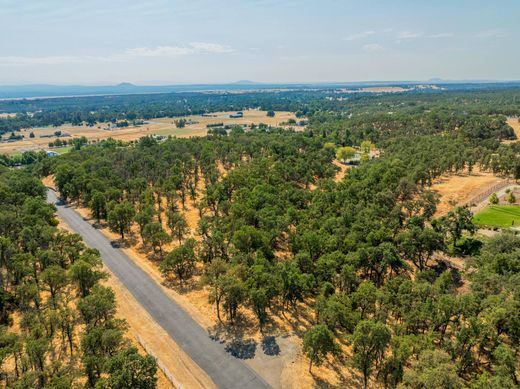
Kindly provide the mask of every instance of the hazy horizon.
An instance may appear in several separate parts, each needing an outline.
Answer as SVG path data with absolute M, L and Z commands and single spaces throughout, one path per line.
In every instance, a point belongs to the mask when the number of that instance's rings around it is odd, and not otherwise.
M 213 86 L 252 85 L 264 86 L 317 85 L 362 85 L 395 85 L 418 84 L 424 83 L 427 84 L 462 84 L 467 83 L 472 84 L 515 83 L 519 83 L 520 79 L 458 79 L 450 79 L 432 78 L 422 80 L 380 80 L 340 81 L 336 80 L 328 81 L 300 81 L 286 82 L 282 81 L 278 82 L 260 82 L 252 80 L 244 80 L 248 83 L 242 83 L 242 80 L 227 82 L 210 82 L 206 83 L 188 82 L 156 82 L 152 81 L 143 83 L 139 82 L 135 83 L 126 81 L 105 83 L 79 83 L 71 82 L 49 83 L 6 83 L 0 84 L 0 87 L 35 87 L 39 86 L 44 87 L 116 87 L 128 84 L 129 86 L 142 87 L 194 86 Z
M 513 49 L 520 36 L 518 21 L 520 2 L 509 0 L 492 3 L 483 0 L 437 1 L 433 7 L 430 3 L 407 0 L 362 2 L 329 0 L 321 2 L 287 0 L 229 1 L 224 5 L 204 0 L 185 2 L 161 0 L 137 1 L 88 1 L 70 0 L 26 1 L 0 0 L 0 33 L 5 37 L 0 55 L 0 85 L 52 84 L 57 85 L 116 85 L 124 81 L 139 85 L 224 84 L 244 80 L 273 84 L 292 83 L 320 83 L 426 81 L 430 79 L 504 81 L 520 79 L 518 68 L 520 52 Z

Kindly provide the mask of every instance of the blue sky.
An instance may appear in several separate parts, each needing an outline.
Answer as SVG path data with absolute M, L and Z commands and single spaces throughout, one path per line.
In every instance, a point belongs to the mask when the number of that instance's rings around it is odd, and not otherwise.
M 264 82 L 311 82 L 389 80 L 424 80 L 434 77 L 449 79 L 520 79 L 520 1 L 516 0 L 320 0 L 234 0 L 220 1 L 198 0 L 185 1 L 169 0 L 0 0 L 0 84 L 41 83 L 72 84 L 113 84 L 125 81 L 141 84 L 189 83 L 221 83 L 245 79 Z

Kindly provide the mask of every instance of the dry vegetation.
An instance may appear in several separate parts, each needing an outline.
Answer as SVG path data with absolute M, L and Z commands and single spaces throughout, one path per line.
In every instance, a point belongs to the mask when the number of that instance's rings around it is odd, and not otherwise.
M 511 127 L 512 127 L 517 138 L 517 140 L 520 139 L 520 119 L 515 117 L 511 117 L 507 119 L 507 124 Z
M 197 274 L 183 285 L 174 280 L 165 280 L 159 268 L 160 260 L 144 247 L 135 225 L 129 247 L 122 250 L 155 280 L 171 298 L 181 305 L 199 324 L 208 330 L 209 334 L 227 342 L 239 341 L 243 343 L 254 342 L 258 345 L 255 357 L 245 361 L 275 388 L 336 387 L 356 387 L 362 384 L 361 378 L 357 372 L 349 368 L 348 362 L 351 352 L 346 341 L 342 341 L 343 356 L 341 361 L 330 359 L 322 366 L 314 368 L 311 375 L 308 371 L 308 361 L 301 352 L 302 337 L 315 322 L 313 302 L 309 301 L 285 312 L 273 312 L 271 322 L 260 332 L 255 316 L 249 309 L 242 307 L 239 320 L 234 326 L 226 326 L 219 324 L 214 306 L 208 302 L 209 291 L 200 284 L 202 268 L 198 268 Z M 109 282 L 117 294 L 119 314 L 129 322 L 129 333 L 136 337 L 142 337 L 153 352 L 168 368 L 179 381 L 191 384 L 185 387 L 197 387 L 201 382 L 192 381 L 196 378 L 205 377 L 204 386 L 210 381 L 195 363 L 191 361 L 132 297 L 124 287 L 112 277 Z M 431 188 L 440 195 L 440 203 L 438 207 L 438 217 L 457 205 L 464 204 L 489 188 L 505 180 L 478 169 L 471 173 L 442 176 Z M 188 201 L 185 208 L 178 204 L 187 220 L 190 230 L 189 235 L 197 239 L 196 229 L 199 218 L 198 209 Z M 282 353 L 277 357 L 269 357 L 261 352 L 262 339 L 266 336 L 275 336 Z M 349 166 L 333 161 L 340 169 L 336 177 L 337 182 L 343 178 Z M 111 231 L 104 225 L 101 231 L 112 240 L 118 240 L 119 236 Z M 93 223 L 89 209 L 78 207 L 77 211 Z M 164 248 L 167 252 L 176 247 L 178 243 L 174 241 Z M 200 196 L 204 190 L 202 182 L 198 190 Z M 372 381 L 370 387 L 379 387 L 379 383 Z M 166 215 L 163 215 L 163 226 L 166 230 Z M 52 186 L 52 181 L 47 179 L 44 184 Z
M 221 123 L 225 125 L 258 124 L 262 123 L 274 126 L 282 125 L 290 119 L 296 119 L 294 113 L 288 112 L 277 112 L 274 117 L 268 117 L 265 111 L 255 110 L 245 110 L 243 118 L 229 118 L 229 115 L 236 112 L 223 112 L 211 113 L 212 117 L 197 115 L 175 118 L 163 118 L 153 119 L 140 126 L 133 126 L 109 129 L 107 123 L 98 123 L 94 127 L 65 125 L 58 127 L 51 127 L 28 129 L 20 132 L 26 137 L 21 141 L 0 143 L 0 154 L 9 154 L 32 150 L 47 150 L 49 142 L 54 141 L 55 137 L 40 138 L 40 136 L 52 135 L 57 130 L 71 135 L 63 139 L 68 141 L 72 137 L 85 137 L 90 141 L 99 141 L 110 137 L 117 140 L 128 141 L 135 140 L 147 135 L 158 135 L 182 137 L 203 136 L 207 134 L 207 124 L 216 123 Z M 183 118 L 190 122 L 183 128 L 176 128 L 175 121 Z M 29 138 L 30 132 L 34 132 L 35 138 Z
M 437 207 L 437 211 L 436 216 L 440 216 L 446 213 L 454 207 L 458 205 L 464 205 L 496 185 L 507 181 L 505 178 L 498 177 L 490 172 L 484 172 L 476 169 L 471 173 L 466 173 L 445 175 L 435 181 L 431 188 L 432 190 L 440 195 L 440 202 Z

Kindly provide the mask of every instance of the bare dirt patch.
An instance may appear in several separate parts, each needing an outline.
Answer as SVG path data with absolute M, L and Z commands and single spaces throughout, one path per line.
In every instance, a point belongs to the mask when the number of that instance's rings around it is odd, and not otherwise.
M 342 181 L 345 175 L 347 170 L 351 168 L 347 165 L 342 163 L 335 159 L 331 162 L 340 169 L 337 173 L 334 179 L 335 182 L 339 182 Z
M 515 117 L 509 117 L 507 120 L 507 124 L 511 127 L 513 128 L 515 134 L 517 139 L 516 141 L 520 140 L 520 119 Z
M 440 195 L 440 202 L 437 207 L 436 216 L 442 216 L 456 206 L 464 205 L 470 202 L 496 185 L 507 182 L 507 178 L 498 177 L 492 173 L 481 171 L 476 169 L 471 173 L 467 173 L 445 175 L 436 180 L 431 187 L 432 190 Z

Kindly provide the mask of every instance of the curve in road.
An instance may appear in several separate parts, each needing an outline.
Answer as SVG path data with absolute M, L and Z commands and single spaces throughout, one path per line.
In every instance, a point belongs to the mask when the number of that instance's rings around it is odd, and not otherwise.
M 75 231 L 80 234 L 87 245 L 98 250 L 104 263 L 154 319 L 171 337 L 208 375 L 219 388 L 270 388 L 268 384 L 241 360 L 235 358 L 225 351 L 223 345 L 210 339 L 207 332 L 192 319 L 190 315 L 164 293 L 159 285 L 119 249 L 114 248 L 106 237 L 87 222 L 72 208 L 59 200 L 55 192 L 50 188 L 47 193 L 47 201 L 56 206 L 58 215 Z

